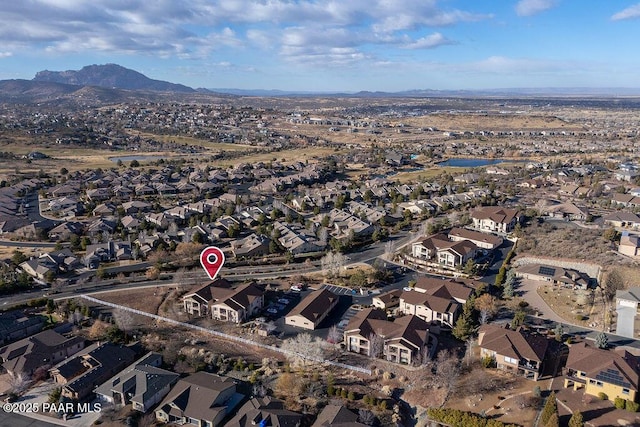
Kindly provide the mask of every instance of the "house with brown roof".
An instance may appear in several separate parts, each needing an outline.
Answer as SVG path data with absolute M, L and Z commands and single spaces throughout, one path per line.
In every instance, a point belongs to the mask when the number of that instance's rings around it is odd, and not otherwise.
M 543 264 L 534 263 L 520 266 L 516 270 L 516 277 L 532 280 L 550 282 L 555 285 L 577 289 L 587 289 L 593 280 L 588 275 L 577 270 L 561 267 Z
M 156 420 L 162 423 L 174 423 L 179 425 L 186 424 L 211 427 L 221 425 L 226 416 L 241 402 L 244 396 L 236 391 L 236 383 L 232 379 L 200 371 L 179 380 L 169 393 L 159 405 L 155 412 Z
M 569 353 L 564 371 L 565 376 L 564 387 L 576 390 L 584 389 L 584 393 L 596 396 L 603 392 L 611 402 L 618 397 L 632 401 L 636 401 L 640 384 L 640 358 L 621 348 L 610 350 L 601 349 L 589 346 L 584 342 L 570 346 Z
M 79 337 L 67 337 L 51 329 L 37 333 L 30 337 L 15 342 L 0 348 L 0 358 L 6 371 L 14 375 L 31 375 L 39 368 L 48 368 L 74 354 L 80 351 L 84 348 L 85 342 L 83 338 Z
M 464 283 L 450 279 L 445 280 L 423 276 L 418 278 L 413 291 L 403 291 L 400 296 L 400 300 L 398 312 L 408 315 L 415 315 L 425 321 L 451 328 L 454 326 L 463 305 L 474 291 L 474 288 Z
M 365 427 L 366 425 L 357 421 L 359 416 L 343 405 L 328 404 L 318 415 L 317 419 L 311 427 L 328 427 L 332 426 L 347 427 Z
M 479 248 L 490 250 L 492 250 L 498 247 L 503 243 L 503 239 L 501 237 L 464 228 L 453 227 L 448 234 L 448 238 L 452 241 L 457 242 L 466 240 L 472 242 Z
M 230 289 L 233 284 L 225 279 L 219 278 L 205 285 L 193 292 L 183 296 L 183 304 L 185 312 L 186 312 L 192 315 L 201 316 L 206 316 L 209 312 L 209 302 L 214 299 L 213 294 L 221 292 L 222 289 Z
M 494 359 L 498 369 L 506 371 L 537 381 L 540 376 L 545 365 L 549 342 L 547 338 L 541 335 L 530 333 L 521 328 L 514 330 L 497 325 L 484 324 L 479 328 L 478 345 L 481 351 L 481 358 L 490 357 Z
M 300 427 L 304 415 L 287 410 L 284 406 L 284 402 L 269 396 L 264 397 L 254 397 L 249 400 L 239 409 L 234 417 L 225 424 L 225 427 L 249 427 L 256 426 L 285 427 Z
M 520 214 L 518 210 L 505 208 L 494 206 L 489 206 L 473 209 L 470 216 L 473 222 L 473 228 L 485 232 L 490 232 L 504 234 L 511 232 L 520 220 Z
M 253 283 L 238 286 L 236 289 L 227 289 L 221 288 L 212 293 L 212 299 L 209 303 L 209 311 L 213 319 L 218 320 L 237 323 L 243 322 L 261 311 L 264 305 L 264 288 Z
M 437 263 L 442 266 L 453 268 L 464 265 L 469 259 L 473 259 L 478 254 L 478 247 L 472 242 L 468 240 L 452 241 L 445 233 L 440 233 L 428 237 L 421 241 L 412 244 L 412 256 L 417 259 Z
M 396 318 L 392 321 L 388 320 L 385 311 L 374 308 L 369 308 L 359 312 L 351 318 L 344 332 L 345 350 L 373 357 L 381 357 L 389 361 L 404 364 L 411 364 L 421 361 L 424 354 L 429 352 L 429 327 L 428 323 L 416 316 L 409 315 Z
M 640 229 L 640 218 L 635 214 L 630 212 L 620 211 L 615 211 L 603 217 L 603 222 L 607 225 L 615 227 L 625 228 Z
M 339 299 L 337 295 L 323 288 L 312 292 L 308 295 L 285 316 L 285 324 L 306 329 L 314 330 L 322 322 L 338 303 Z
M 619 245 L 618 246 L 618 252 L 624 255 L 634 258 L 640 257 L 640 235 L 636 234 L 632 234 L 627 231 L 623 231 L 621 236 Z
M 391 309 L 399 306 L 400 300 L 400 295 L 404 292 L 400 289 L 396 289 L 377 295 L 372 298 L 372 305 L 377 308 L 385 310 Z

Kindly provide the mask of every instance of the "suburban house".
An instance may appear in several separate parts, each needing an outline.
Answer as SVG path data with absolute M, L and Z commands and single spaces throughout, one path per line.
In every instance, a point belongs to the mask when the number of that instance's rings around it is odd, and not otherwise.
M 635 324 L 640 320 L 638 309 L 640 301 L 640 287 L 633 287 L 626 290 L 620 290 L 616 291 L 616 310 L 617 314 L 616 329 L 616 334 L 619 335 L 631 338 L 635 338 L 636 331 L 640 325 Z
M 565 203 L 555 204 L 545 208 L 542 213 L 552 218 L 560 218 L 572 221 L 584 221 L 590 216 L 589 211 L 586 207 L 582 206 L 578 206 L 572 203 L 569 202 Z
M 372 305 L 377 308 L 385 310 L 391 309 L 399 306 L 400 302 L 400 297 L 403 291 L 400 289 L 396 289 L 377 295 L 372 298 Z
M 231 283 L 225 279 L 218 278 L 212 282 L 203 286 L 194 292 L 185 295 L 183 298 L 184 311 L 192 315 L 203 316 L 209 314 L 209 302 L 214 299 L 213 294 L 219 292 L 223 289 L 227 289 L 231 288 Z
M 37 369 L 41 368 L 46 369 L 63 360 L 75 354 L 83 349 L 85 345 L 84 339 L 80 337 L 67 337 L 51 329 L 37 333 L 30 337 L 15 342 L 0 348 L 0 358 L 6 371 L 15 376 L 20 375 L 32 375 Z
M 627 231 L 623 231 L 620 240 L 618 247 L 618 252 L 622 254 L 635 258 L 640 256 L 640 235 L 635 234 L 631 234 Z
M 42 330 L 47 320 L 45 316 L 29 316 L 19 310 L 14 310 L 0 313 L 0 346 L 17 340 L 22 339 L 37 333 Z
M 325 289 L 322 289 L 312 292 L 308 295 L 285 316 L 285 324 L 295 326 L 306 329 L 314 330 L 327 316 L 338 303 L 339 299 L 337 295 Z
M 429 324 L 416 316 L 405 316 L 399 317 L 392 321 L 388 321 L 385 310 L 370 308 L 358 312 L 349 322 L 344 331 L 344 341 L 346 345 L 346 350 L 372 357 L 382 357 L 389 361 L 404 364 L 411 364 L 422 361 L 424 354 L 429 351 Z
M 225 424 L 225 427 L 249 427 L 256 426 L 285 427 L 300 427 L 304 415 L 287 410 L 284 406 L 284 402 L 269 396 L 264 397 L 254 397 L 249 400 L 239 409 L 234 417 Z
M 329 404 L 323 408 L 323 409 L 318 415 L 315 422 L 311 427 L 328 427 L 333 426 L 356 427 L 366 427 L 366 425 L 358 422 L 357 423 L 358 415 L 347 408 L 346 406 L 342 405 Z
M 108 342 L 106 343 L 93 345 L 71 358 L 65 360 L 49 371 L 56 383 L 62 386 L 62 396 L 75 401 L 81 401 L 90 397 L 94 391 L 95 387 L 103 383 L 135 360 L 135 352 L 131 348 L 113 344 Z
M 478 254 L 478 247 L 472 242 L 468 240 L 452 241 L 445 233 L 440 233 L 428 237 L 420 242 L 416 242 L 412 244 L 412 257 L 420 260 L 424 260 L 436 263 L 440 265 L 452 268 L 463 266 L 469 259 L 473 259 Z
M 236 392 L 236 382 L 229 378 L 200 371 L 179 380 L 155 411 L 156 419 L 163 423 L 188 424 L 203 427 L 212 427 L 221 425 L 224 418 L 243 400 L 244 395 Z
M 536 381 L 540 378 L 545 364 L 549 342 L 547 338 L 541 335 L 530 333 L 521 328 L 514 330 L 495 325 L 485 324 L 480 327 L 478 335 L 478 345 L 481 351 L 481 358 L 489 357 L 494 359 L 498 369 L 510 372 Z
M 516 277 L 532 280 L 549 282 L 556 285 L 578 289 L 587 289 L 593 280 L 586 274 L 576 270 L 562 267 L 534 263 L 520 266 L 516 270 Z
M 267 237 L 263 235 L 258 235 L 254 233 L 244 238 L 235 240 L 231 242 L 231 246 L 233 254 L 236 258 L 260 256 L 269 254 L 271 240 Z
M 453 328 L 461 310 L 461 304 L 450 298 L 445 298 L 431 294 L 412 291 L 405 291 L 401 294 L 398 311 L 406 315 L 413 315 L 427 322 L 432 322 L 449 328 Z
M 212 293 L 212 299 L 209 303 L 209 310 L 213 319 L 237 323 L 243 322 L 261 311 L 264 304 L 264 288 L 253 283 L 238 286 L 236 289 L 227 289 L 223 288 L 215 289 Z
M 451 279 L 445 280 L 423 276 L 418 278 L 413 291 L 403 291 L 400 296 L 400 300 L 398 312 L 408 315 L 415 315 L 425 321 L 451 328 L 454 326 L 460 312 L 462 306 L 475 290 L 463 282 L 459 282 Z
M 96 397 L 104 402 L 121 406 L 131 404 L 133 409 L 144 413 L 164 398 L 169 392 L 172 385 L 176 383 L 179 378 L 179 374 L 161 369 L 162 358 L 160 354 L 150 352 L 121 372 L 117 374 L 95 389 Z
M 601 393 L 605 394 L 608 399 L 612 401 L 619 397 L 625 399 L 636 401 L 640 383 L 640 358 L 621 348 L 610 350 L 601 349 L 589 346 L 584 342 L 570 346 L 565 371 L 564 388 L 583 389 L 586 394 L 597 396 Z
M 476 282 L 469 280 L 443 279 L 435 278 L 427 276 L 421 276 L 417 278 L 414 288 L 414 291 L 437 296 L 444 298 L 452 299 L 461 304 L 464 304 L 469 298 L 474 291 Z
M 520 220 L 520 214 L 518 210 L 492 206 L 483 207 L 472 210 L 471 215 L 470 215 L 473 222 L 473 228 L 485 232 L 490 232 L 504 234 L 511 232 Z
M 447 237 L 452 241 L 457 242 L 466 240 L 472 242 L 479 248 L 488 250 L 492 250 L 500 246 L 503 242 L 502 237 L 464 228 L 455 227 L 450 230 Z
M 620 211 L 615 211 L 603 217 L 603 222 L 607 225 L 615 227 L 636 229 L 640 228 L 640 218 L 635 214 L 630 212 Z

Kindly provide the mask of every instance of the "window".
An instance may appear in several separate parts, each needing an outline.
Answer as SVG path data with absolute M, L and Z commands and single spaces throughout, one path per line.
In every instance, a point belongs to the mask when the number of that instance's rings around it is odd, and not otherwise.
M 623 388 L 622 391 L 623 394 L 628 395 L 629 395 L 630 391 L 628 388 Z
M 504 361 L 505 359 L 505 363 L 514 364 L 518 364 L 518 360 L 514 358 L 506 357 L 505 355 Z

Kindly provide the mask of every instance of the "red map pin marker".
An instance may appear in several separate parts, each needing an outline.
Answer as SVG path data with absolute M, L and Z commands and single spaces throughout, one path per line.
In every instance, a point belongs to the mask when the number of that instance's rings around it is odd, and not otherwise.
M 214 280 L 217 275 L 222 267 L 225 261 L 225 257 L 223 251 L 217 247 L 211 246 L 206 248 L 201 252 L 200 257 L 200 262 L 202 266 L 211 280 Z

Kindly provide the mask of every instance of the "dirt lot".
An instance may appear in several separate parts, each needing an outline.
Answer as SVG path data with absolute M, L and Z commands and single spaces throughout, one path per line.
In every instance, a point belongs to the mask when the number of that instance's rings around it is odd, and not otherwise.
M 590 328 L 601 328 L 604 321 L 603 314 L 604 313 L 602 300 L 599 294 L 591 290 L 583 291 L 564 288 L 548 284 L 542 284 L 538 287 L 537 292 L 552 309 L 555 313 L 564 319 L 569 323 Z

